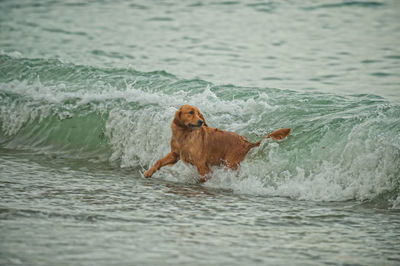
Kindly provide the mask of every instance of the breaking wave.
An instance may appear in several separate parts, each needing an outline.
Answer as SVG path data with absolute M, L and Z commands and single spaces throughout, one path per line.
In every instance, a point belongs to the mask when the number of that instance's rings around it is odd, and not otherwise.
M 288 197 L 301 200 L 334 201 L 356 200 L 381 203 L 392 208 L 400 208 L 400 106 L 374 95 L 339 95 L 310 92 L 306 93 L 270 88 L 253 88 L 230 85 L 218 86 L 202 80 L 184 80 L 163 71 L 149 72 L 140 72 L 133 69 L 114 69 L 87 67 L 64 63 L 57 60 L 30 59 L 0 54 L 0 148 L 23 150 L 112 164 L 138 173 L 169 152 L 170 124 L 175 111 L 183 104 L 194 104 L 201 110 L 210 126 L 236 132 L 255 142 L 276 128 L 287 127 L 292 128 L 292 136 L 281 142 L 264 141 L 261 146 L 252 150 L 243 162 L 238 172 L 215 167 L 213 177 L 205 186 L 230 189 L 237 193 Z M 198 172 L 192 167 L 179 163 L 172 167 L 165 167 L 153 177 L 182 182 L 195 182 Z

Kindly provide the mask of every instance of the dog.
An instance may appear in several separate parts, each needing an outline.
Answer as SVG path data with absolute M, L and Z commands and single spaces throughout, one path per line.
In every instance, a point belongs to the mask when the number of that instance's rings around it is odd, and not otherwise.
M 194 165 L 201 176 L 200 181 L 203 183 L 210 178 L 206 176 L 211 172 L 210 166 L 215 166 L 224 165 L 229 168 L 236 170 L 250 149 L 259 146 L 261 142 L 252 143 L 246 140 L 246 138 L 235 133 L 214 128 L 208 126 L 204 117 L 197 107 L 190 105 L 183 105 L 175 114 L 173 121 L 171 125 L 172 135 L 170 143 L 171 147 L 171 152 L 161 159 L 156 162 L 151 168 L 144 173 L 144 177 L 149 178 L 158 170 L 162 167 L 168 165 L 173 165 L 180 159 L 185 163 Z M 289 135 L 291 130 L 288 128 L 280 128 L 265 137 L 277 140 L 281 140 L 285 138 Z

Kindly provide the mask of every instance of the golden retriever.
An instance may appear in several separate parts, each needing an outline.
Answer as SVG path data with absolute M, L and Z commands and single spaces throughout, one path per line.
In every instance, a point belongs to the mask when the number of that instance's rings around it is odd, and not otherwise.
M 180 158 L 183 162 L 191 164 L 197 167 L 198 173 L 202 176 L 200 181 L 204 183 L 207 179 L 206 175 L 211 171 L 209 166 L 217 166 L 222 164 L 232 169 L 237 169 L 240 163 L 244 158 L 250 149 L 260 145 L 260 142 L 254 143 L 247 141 L 244 137 L 232 132 L 225 131 L 209 127 L 200 111 L 195 106 L 187 105 L 183 105 L 175 114 L 171 127 L 172 131 L 171 144 L 171 152 L 161 159 L 156 162 L 155 165 L 144 173 L 144 177 L 150 177 L 163 166 L 175 164 Z M 290 134 L 290 128 L 282 128 L 271 133 L 265 137 L 279 140 L 283 139 Z

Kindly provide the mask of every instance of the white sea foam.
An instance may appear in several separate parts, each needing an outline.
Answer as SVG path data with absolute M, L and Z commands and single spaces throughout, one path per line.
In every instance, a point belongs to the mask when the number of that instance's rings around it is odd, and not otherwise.
M 392 201 L 392 209 L 400 209 L 400 195 L 398 195 L 396 199 Z

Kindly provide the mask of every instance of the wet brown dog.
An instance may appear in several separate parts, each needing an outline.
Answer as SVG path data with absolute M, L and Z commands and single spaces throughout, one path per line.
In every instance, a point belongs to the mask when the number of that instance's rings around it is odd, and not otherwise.
M 172 131 L 171 143 L 171 152 L 163 158 L 156 162 L 155 165 L 144 173 L 144 177 L 151 177 L 157 170 L 166 165 L 173 165 L 180 159 L 184 162 L 196 166 L 199 173 L 202 177 L 200 182 L 205 182 L 207 179 L 206 175 L 210 172 L 210 166 L 225 164 L 228 168 L 237 169 L 240 163 L 244 158 L 250 149 L 260 145 L 260 142 L 254 143 L 247 141 L 244 137 L 232 132 L 224 131 L 214 128 L 209 127 L 200 111 L 195 106 L 187 105 L 183 105 L 175 114 L 171 127 Z M 282 128 L 271 133 L 265 137 L 279 140 L 283 139 L 290 134 L 290 128 Z

